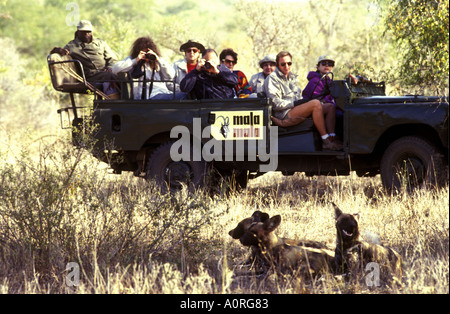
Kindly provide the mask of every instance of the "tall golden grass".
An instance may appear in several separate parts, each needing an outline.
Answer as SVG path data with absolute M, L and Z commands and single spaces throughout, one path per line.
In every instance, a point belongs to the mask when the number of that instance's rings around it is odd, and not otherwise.
M 3 133 L 0 149 L 0 293 L 201 293 L 449 293 L 449 187 L 432 190 L 418 190 L 411 194 L 388 195 L 383 192 L 379 178 L 360 178 L 355 175 L 332 177 L 307 177 L 300 173 L 286 178 L 279 173 L 269 173 L 252 181 L 246 189 L 238 192 L 224 192 L 225 188 L 217 187 L 214 194 L 200 190 L 193 193 L 184 190 L 172 195 L 162 195 L 154 184 L 125 173 L 119 176 L 110 173 L 107 166 L 92 158 L 87 151 L 75 149 L 63 135 L 38 139 L 21 136 L 20 144 Z M 282 215 L 282 222 L 276 232 L 279 236 L 324 241 L 333 249 L 335 238 L 334 213 L 331 202 L 337 203 L 344 212 L 360 212 L 360 230 L 378 233 L 384 244 L 395 248 L 404 257 L 404 275 L 401 287 L 382 286 L 371 288 L 360 282 L 348 282 L 328 273 L 312 281 L 295 277 L 244 273 L 242 265 L 249 257 L 249 250 L 227 234 L 240 220 L 251 215 L 256 210 Z M 68 263 L 75 263 L 79 268 L 79 281 L 66 281 L 74 278 Z

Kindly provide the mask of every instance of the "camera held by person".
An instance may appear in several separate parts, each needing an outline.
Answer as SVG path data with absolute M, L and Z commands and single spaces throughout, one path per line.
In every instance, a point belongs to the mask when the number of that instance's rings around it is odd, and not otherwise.
M 146 53 L 144 57 L 147 61 L 156 61 L 157 59 L 156 55 L 153 53 L 149 51 L 149 52 Z

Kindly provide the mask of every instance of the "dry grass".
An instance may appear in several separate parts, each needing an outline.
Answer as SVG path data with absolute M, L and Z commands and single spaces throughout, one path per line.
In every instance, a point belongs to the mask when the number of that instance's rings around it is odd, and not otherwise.
M 74 150 L 67 141 L 61 141 L 51 137 L 44 140 L 23 140 L 23 144 L 14 146 L 3 133 L 0 151 L 0 293 L 296 293 L 449 293 L 449 188 L 416 191 L 413 195 L 402 194 L 394 197 L 383 194 L 379 178 L 337 177 L 306 177 L 301 173 L 287 178 L 278 173 L 269 173 L 252 181 L 246 190 L 236 193 L 211 195 L 202 191 L 190 194 L 183 191 L 175 195 L 161 195 L 152 184 L 126 174 L 119 176 L 110 174 L 104 165 L 91 158 L 87 152 Z M 293 277 L 259 276 L 242 273 L 240 266 L 248 257 L 249 251 L 229 236 L 228 232 L 243 218 L 258 210 L 282 216 L 282 222 L 277 232 L 279 236 L 320 240 L 333 247 L 335 239 L 334 214 L 331 202 L 336 202 L 344 212 L 360 212 L 360 229 L 378 233 L 384 244 L 395 248 L 405 258 L 403 286 L 399 288 L 386 286 L 370 288 L 360 282 L 347 283 L 330 274 L 313 281 Z M 66 278 L 72 273 L 65 266 L 72 261 L 80 266 L 80 285 L 71 287 L 66 284 Z

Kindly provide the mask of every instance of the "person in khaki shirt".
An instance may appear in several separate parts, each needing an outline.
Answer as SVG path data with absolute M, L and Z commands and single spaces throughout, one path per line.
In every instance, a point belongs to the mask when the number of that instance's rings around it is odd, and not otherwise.
M 65 55 L 69 54 L 72 58 L 80 61 L 83 66 L 84 71 L 87 81 L 91 83 L 102 82 L 104 91 L 108 94 L 118 91 L 114 91 L 115 87 L 112 87 L 107 83 L 118 79 L 117 75 L 113 74 L 111 71 L 112 66 L 117 62 L 117 58 L 115 54 L 105 41 L 93 37 L 93 28 L 91 22 L 86 20 L 81 20 L 78 24 L 74 39 L 61 48 L 56 47 L 50 52 Z M 110 90 L 111 92 L 105 91 L 106 89 Z
M 301 91 L 297 84 L 297 76 L 291 72 L 292 60 L 292 55 L 286 51 L 282 51 L 276 57 L 277 68 L 264 80 L 264 92 L 273 102 L 273 116 L 271 116 L 272 121 L 277 125 L 283 127 L 293 126 L 302 123 L 307 117 L 312 116 L 314 124 L 322 139 L 322 150 L 342 150 L 344 145 L 331 141 L 326 129 L 323 110 L 320 101 L 316 99 L 310 100 L 306 100 L 302 99 Z

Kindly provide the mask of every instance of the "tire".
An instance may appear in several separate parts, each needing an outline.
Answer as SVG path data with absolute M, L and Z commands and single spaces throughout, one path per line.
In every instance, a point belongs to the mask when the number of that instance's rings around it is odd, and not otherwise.
M 191 149 L 191 157 L 189 161 L 179 160 L 181 161 L 173 161 L 170 155 L 171 146 L 175 142 L 171 141 L 160 146 L 153 152 L 148 160 L 146 170 L 146 179 L 154 179 L 161 189 L 164 192 L 180 190 L 185 184 L 189 189 L 203 187 L 206 185 L 206 180 L 208 173 L 208 164 L 204 161 L 192 161 L 192 146 Z
M 407 136 L 399 139 L 390 144 L 382 156 L 380 168 L 382 183 L 387 191 L 396 193 L 405 190 L 409 192 L 418 187 L 434 187 L 444 185 L 446 178 L 445 173 L 447 169 L 444 157 L 434 145 L 427 141 L 421 138 L 413 136 Z

